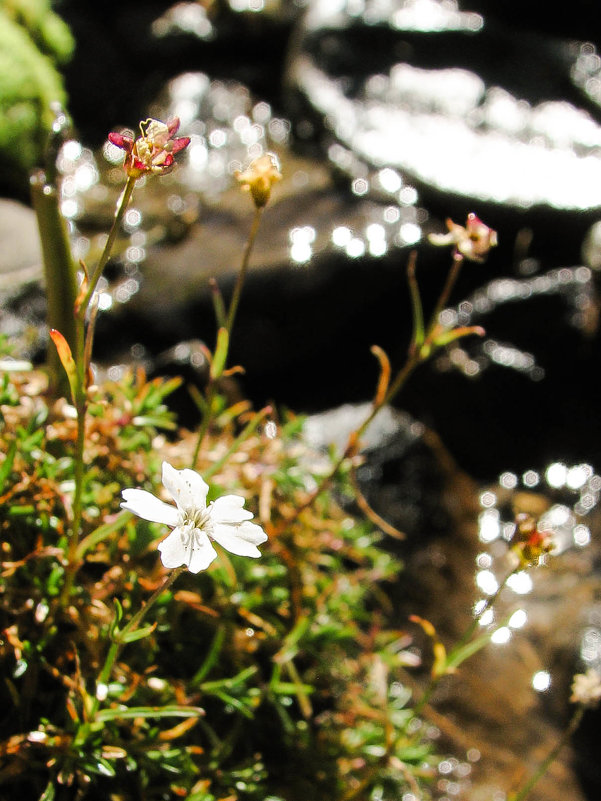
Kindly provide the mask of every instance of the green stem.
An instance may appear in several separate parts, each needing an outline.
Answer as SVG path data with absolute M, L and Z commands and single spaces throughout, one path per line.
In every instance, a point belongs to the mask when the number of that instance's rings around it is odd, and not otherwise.
M 472 638 L 482 618 L 486 612 L 494 606 L 500 595 L 511 577 L 522 568 L 519 566 L 510 571 L 505 577 L 498 587 L 494 594 L 487 599 L 450 652 L 448 654 L 445 661 L 447 668 L 452 662 L 453 658 Z M 412 712 L 413 718 L 418 717 L 426 706 L 444 675 L 446 675 L 444 670 L 431 678 L 429 683 L 419 700 L 413 708 Z
M 464 261 L 464 257 L 456 251 L 453 256 L 453 261 L 452 266 L 449 272 L 442 292 L 438 300 L 430 321 L 428 329 L 429 335 L 425 341 L 429 341 L 429 337 L 436 329 L 441 311 L 445 308 L 453 288 L 455 284 Z
M 80 303 L 75 303 L 74 323 L 75 327 L 74 357 L 77 370 L 77 383 L 75 403 L 77 414 L 77 434 L 74 458 L 74 489 L 72 519 L 65 571 L 65 579 L 60 598 L 61 606 L 66 606 L 70 597 L 78 564 L 78 550 L 83 512 L 83 493 L 85 473 L 85 463 L 84 456 L 86 417 L 88 404 L 87 397 L 87 386 L 92 350 L 95 316 L 91 316 L 87 333 L 86 332 L 86 314 L 99 279 L 109 259 L 120 226 L 134 189 L 136 178 L 129 177 L 120 198 L 114 220 L 98 264 L 90 278 L 86 293 Z
M 210 467 L 202 473 L 205 480 L 219 471 L 229 458 L 256 430 L 260 424 L 272 411 L 272 406 L 267 406 L 259 412 L 255 414 L 251 420 L 234 440 L 224 455 L 216 462 L 212 463 Z
M 230 304 L 227 318 L 226 327 L 228 334 L 231 334 L 243 287 L 249 264 L 250 256 L 254 246 L 262 215 L 263 207 L 256 207 L 253 221 L 248 239 L 244 251 L 241 267 L 239 272 Z
M 116 660 L 120 652 L 126 643 L 127 635 L 137 630 L 140 624 L 149 610 L 163 592 L 167 591 L 186 567 L 182 566 L 171 571 L 160 586 L 156 588 L 145 603 L 118 634 L 111 644 L 101 671 L 97 680 L 97 688 L 108 683 Z M 101 703 L 97 692 L 93 702 L 90 716 L 93 721 Z
M 90 301 L 105 267 L 109 259 L 125 213 L 131 199 L 137 178 L 129 175 L 126 183 L 118 203 L 116 213 L 105 246 L 95 269 L 91 275 L 88 287 L 85 295 L 80 305 L 79 313 L 84 319 L 86 314 Z
M 78 564 L 78 549 L 83 507 L 83 490 L 85 465 L 84 458 L 86 411 L 86 405 L 82 408 L 78 408 L 77 419 L 77 435 L 74 459 L 74 478 L 75 482 L 72 511 L 72 524 L 68 546 L 63 587 L 61 591 L 60 602 L 61 606 L 65 607 L 69 601 Z
M 524 801 L 537 783 L 547 771 L 550 766 L 555 760 L 562 749 L 577 729 L 582 719 L 584 711 L 584 706 L 579 705 L 575 711 L 571 719 L 559 740 L 549 753 L 535 772 L 525 784 L 515 793 L 509 796 L 508 801 Z
M 252 225 L 244 251 L 240 268 L 224 325 L 227 331 L 228 339 L 227 347 L 229 351 L 229 343 L 250 259 L 260 225 L 263 207 L 256 207 Z M 216 391 L 216 386 L 214 380 L 210 379 L 207 389 L 206 406 L 207 411 L 200 425 L 192 460 L 192 468 L 195 468 L 207 432 L 212 421 L 212 409 Z M 218 325 L 225 316 L 221 295 L 213 289 L 213 295 Z M 227 355 L 223 363 L 227 363 Z
M 485 613 L 494 606 L 511 577 L 524 568 L 520 565 L 509 571 L 498 587 L 494 594 L 487 599 L 473 619 L 462 636 L 449 654 L 450 657 L 467 643 L 472 637 Z
M 67 228 L 59 207 L 59 195 L 57 187 L 46 179 L 46 175 L 40 171 L 31 177 L 31 196 L 40 235 L 45 277 L 45 290 L 47 302 L 47 322 L 50 329 L 57 329 L 64 337 L 72 350 L 75 346 L 76 330 L 74 316 L 74 307 L 77 294 L 76 272 L 72 257 Z M 48 348 L 48 363 L 59 389 L 67 391 L 64 374 L 55 348 Z
M 200 451 L 210 424 L 212 420 L 212 412 L 213 404 L 216 392 L 215 382 L 209 377 L 209 383 L 207 388 L 206 405 L 206 412 L 200 424 L 196 440 L 196 443 L 192 459 L 191 467 L 195 470 Z

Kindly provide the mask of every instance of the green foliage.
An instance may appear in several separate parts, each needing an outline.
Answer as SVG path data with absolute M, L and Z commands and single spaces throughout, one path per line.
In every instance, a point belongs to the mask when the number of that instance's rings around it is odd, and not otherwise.
M 0 693 L 6 714 L 2 732 L 0 786 L 25 797 L 50 799 L 58 787 L 70 788 L 74 798 L 175 799 L 261 801 L 304 801 L 309 792 L 314 799 L 370 798 L 395 799 L 416 782 L 426 790 L 431 771 L 431 744 L 412 720 L 403 670 L 409 638 L 390 624 L 395 614 L 385 588 L 402 567 L 382 546 L 380 534 L 336 505 L 333 492 L 322 492 L 311 507 L 302 509 L 302 500 L 323 469 L 323 455 L 316 460 L 299 438 L 300 420 L 291 419 L 273 439 L 256 430 L 237 446 L 236 457 L 225 462 L 219 457 L 236 439 L 237 429 L 230 416 L 209 432 L 200 472 L 217 465 L 212 480 L 216 493 L 236 491 L 261 500 L 270 518 L 270 538 L 259 561 L 219 553 L 219 559 L 203 574 L 184 573 L 155 603 L 144 626 L 123 635 L 119 633 L 164 579 L 155 546 L 166 530 L 118 511 L 122 487 L 145 485 L 156 491 L 161 459 L 185 461 L 194 444 L 185 432 L 172 444 L 159 431 L 175 427 L 164 401 L 177 381 L 148 381 L 141 372 L 93 389 L 87 426 L 83 530 L 77 554 L 80 562 L 69 606 L 60 605 L 69 510 L 66 499 L 72 485 L 75 427 L 72 406 L 48 399 L 42 374 L 31 372 L 4 375 L 0 451 L 0 524 L 4 541 L 0 606 L 6 625 L 0 648 L 0 668 L 6 679 Z M 110 641 L 123 648 L 106 685 L 95 684 Z M 337 483 L 337 495 L 349 489 Z
M 66 98 L 63 81 L 56 67 L 69 59 L 75 46 L 67 25 L 51 10 L 49 0 L 4 0 L 0 9 L 0 160 L 4 172 L 16 179 L 26 177 L 26 171 L 42 161 L 45 144 L 54 116 L 50 106 L 56 102 L 65 104 Z

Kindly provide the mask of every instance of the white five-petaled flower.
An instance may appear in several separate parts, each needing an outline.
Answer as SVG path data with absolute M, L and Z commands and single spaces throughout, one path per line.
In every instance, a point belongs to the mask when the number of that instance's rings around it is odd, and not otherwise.
M 163 565 L 168 568 L 175 568 L 185 564 L 193 574 L 206 569 L 217 556 L 210 540 L 215 541 L 231 553 L 255 558 L 262 555 L 256 546 L 267 540 L 267 536 L 260 526 L 251 522 L 252 513 L 244 508 L 244 498 L 234 495 L 225 495 L 206 505 L 209 487 L 198 473 L 190 469 L 177 470 L 168 463 L 162 462 L 162 483 L 174 499 L 176 506 L 164 502 L 147 491 L 140 489 L 126 489 L 122 491 L 124 501 L 120 506 L 144 519 L 170 526 L 174 530 L 158 545 Z

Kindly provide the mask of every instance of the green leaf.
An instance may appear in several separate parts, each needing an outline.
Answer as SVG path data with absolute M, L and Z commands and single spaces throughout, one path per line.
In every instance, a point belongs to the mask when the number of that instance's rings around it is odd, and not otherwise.
M 227 359 L 229 344 L 229 335 L 227 330 L 225 327 L 221 327 L 218 332 L 217 338 L 217 342 L 211 366 L 210 374 L 212 380 L 218 379 L 222 374 Z
M 194 685 L 200 683 L 208 674 L 218 659 L 223 643 L 225 636 L 226 630 L 224 626 L 220 626 L 217 630 L 213 639 L 208 653 L 202 665 L 193 678 L 191 683 Z
M 184 718 L 204 716 L 204 710 L 199 707 L 191 707 L 176 705 L 170 705 L 162 707 L 127 707 L 102 710 L 97 713 L 96 720 L 102 722 L 114 720 L 138 718 L 146 718 L 179 717 Z
M 442 347 L 461 338 L 472 335 L 483 336 L 485 335 L 485 330 L 479 326 L 470 326 L 468 327 L 460 327 L 444 331 L 433 339 L 433 344 L 437 347 Z
M 40 797 L 39 801 L 54 801 L 55 795 L 55 789 L 54 784 L 51 780 L 44 791 Z
M 61 363 L 67 376 L 73 404 L 77 406 L 77 402 L 79 395 L 79 381 L 77 373 L 77 367 L 68 343 L 64 336 L 56 329 L 52 328 L 49 333 L 54 343 Z
M 87 551 L 108 537 L 116 531 L 123 527 L 132 516 L 131 512 L 124 510 L 115 517 L 112 521 L 97 528 L 81 540 L 76 552 L 76 559 L 81 560 Z
M 11 472 L 17 449 L 17 443 L 14 439 L 10 444 L 3 463 L 0 467 L 0 492 L 3 491 L 5 482 Z
M 114 635 L 115 640 L 120 643 L 130 643 L 144 638 L 150 635 L 155 629 L 158 623 L 154 622 L 128 632 L 125 628 L 123 631 L 116 631 Z
M 418 285 L 416 277 L 416 256 L 414 251 L 410 256 L 407 272 L 413 316 L 413 333 L 411 343 L 412 349 L 418 350 L 424 342 L 425 335 L 423 309 Z

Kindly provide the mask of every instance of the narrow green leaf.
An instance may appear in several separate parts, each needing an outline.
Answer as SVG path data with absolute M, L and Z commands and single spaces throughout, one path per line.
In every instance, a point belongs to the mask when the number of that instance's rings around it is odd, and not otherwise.
M 104 722 L 112 720 L 129 719 L 140 717 L 145 718 L 180 717 L 183 718 L 203 716 L 205 711 L 199 707 L 190 707 L 175 705 L 170 705 L 163 707 L 129 707 L 100 710 L 95 717 L 97 721 Z
M 413 332 L 411 344 L 411 349 L 416 350 L 420 348 L 424 341 L 425 337 L 423 309 L 418 285 L 416 277 L 416 254 L 414 250 L 410 255 L 407 273 L 413 316 Z
M 53 328 L 49 332 L 57 351 L 61 363 L 66 373 L 70 389 L 73 404 L 76 405 L 78 396 L 78 380 L 76 364 L 70 347 L 66 339 L 58 330 Z
M 125 510 L 120 513 L 110 522 L 99 527 L 82 539 L 77 549 L 76 554 L 77 560 L 81 560 L 86 552 L 118 530 L 123 527 L 132 516 L 131 512 Z
M 55 789 L 54 785 L 51 780 L 44 791 L 40 797 L 39 801 L 54 801 L 55 795 Z
M 441 347 L 459 339 L 470 335 L 485 336 L 485 330 L 479 326 L 470 326 L 468 327 L 460 327 L 444 331 L 433 339 L 433 344 L 438 347 Z
M 122 632 L 115 632 L 114 637 L 115 640 L 120 643 L 130 643 L 144 638 L 150 635 L 155 629 L 157 624 L 156 623 L 148 624 L 132 631 L 127 632 L 125 628 Z
M 227 329 L 224 327 L 220 327 L 218 333 L 217 338 L 217 342 L 211 366 L 210 374 L 212 380 L 218 379 L 222 374 L 227 359 L 229 344 L 229 335 Z
M 206 692 L 213 692 L 224 689 L 232 689 L 244 682 L 258 671 L 258 666 L 249 666 L 234 677 L 225 679 L 202 683 L 199 688 Z
M 4 460 L 0 466 L 0 492 L 3 492 L 5 482 L 11 472 L 17 449 L 17 443 L 14 439 L 9 446 Z
M 208 653 L 202 665 L 193 678 L 191 683 L 194 685 L 200 683 L 207 676 L 219 657 L 225 636 L 226 631 L 224 626 L 220 626 L 217 630 L 213 639 Z

